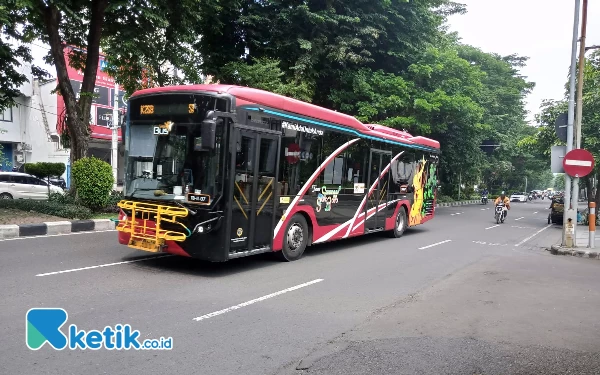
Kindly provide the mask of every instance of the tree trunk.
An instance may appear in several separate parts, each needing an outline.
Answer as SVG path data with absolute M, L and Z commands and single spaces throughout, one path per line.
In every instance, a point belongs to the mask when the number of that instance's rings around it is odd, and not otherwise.
M 107 0 L 92 0 L 90 27 L 88 37 L 87 56 L 79 104 L 77 101 L 69 79 L 64 51 L 65 46 L 62 41 L 59 30 L 62 16 L 59 9 L 51 2 L 47 5 L 40 0 L 39 8 L 44 17 L 44 22 L 49 39 L 52 58 L 56 68 L 59 89 L 65 103 L 66 119 L 67 130 L 70 138 L 70 154 L 71 164 L 87 155 L 90 132 L 89 128 L 92 99 L 91 95 L 94 89 L 99 56 L 99 47 Z
M 94 91 L 99 60 L 99 49 L 103 26 L 105 11 L 109 0 L 92 0 L 91 5 L 91 16 L 87 41 L 86 59 L 83 80 L 80 92 L 92 94 Z M 79 108 L 82 120 L 87 124 L 91 121 L 90 114 L 91 110 L 91 106 L 93 99 L 91 95 L 80 95 L 79 103 Z M 86 145 L 86 153 L 87 151 L 87 143 Z M 114 124 L 115 119 L 112 120 Z

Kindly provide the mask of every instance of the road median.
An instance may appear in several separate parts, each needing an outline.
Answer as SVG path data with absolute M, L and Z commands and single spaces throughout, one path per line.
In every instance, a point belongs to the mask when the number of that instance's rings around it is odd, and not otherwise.
M 96 232 L 101 231 L 114 230 L 116 225 L 115 222 L 109 219 L 91 219 L 89 220 L 55 221 L 30 224 L 22 224 L 0 225 L 0 239 L 8 239 L 20 237 L 29 237 L 66 234 L 80 232 Z
M 443 207 L 451 207 L 467 205 L 480 204 L 481 204 L 481 200 L 468 200 L 466 201 L 449 202 L 445 203 L 436 203 L 436 208 Z

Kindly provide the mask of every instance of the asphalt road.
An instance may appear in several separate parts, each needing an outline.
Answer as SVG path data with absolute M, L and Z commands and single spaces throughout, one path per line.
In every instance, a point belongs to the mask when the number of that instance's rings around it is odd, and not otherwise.
M 3 344 L 0 348 L 0 373 L 15 374 L 347 374 L 352 373 L 499 374 L 559 373 L 600 374 L 600 324 L 596 316 L 600 305 L 600 261 L 553 256 L 540 249 L 557 241 L 561 230 L 547 225 L 547 201 L 513 205 L 506 223 L 496 226 L 490 204 L 437 209 L 438 215 L 432 222 L 408 231 L 402 239 L 390 239 L 378 234 L 310 248 L 302 260 L 284 264 L 264 255 L 216 264 L 169 256 L 159 258 L 118 245 L 115 232 L 81 234 L 0 241 L 0 302 L 0 330 Z M 173 337 L 172 351 L 54 350 L 47 345 L 35 352 L 25 345 L 25 314 L 31 307 L 59 307 L 68 310 L 68 323 L 88 330 L 128 323 L 145 338 Z

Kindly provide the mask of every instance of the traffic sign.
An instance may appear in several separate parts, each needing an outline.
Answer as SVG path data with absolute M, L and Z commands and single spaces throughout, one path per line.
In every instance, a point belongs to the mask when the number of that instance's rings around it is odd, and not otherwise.
M 568 141 L 567 140 L 567 135 L 568 117 L 568 113 L 561 113 L 557 118 L 555 122 L 555 131 L 558 138 L 564 142 Z
M 569 176 L 578 178 L 583 177 L 591 173 L 594 167 L 594 158 L 592 154 L 588 151 L 583 149 L 573 149 L 565 155 L 563 162 L 563 167 L 565 171 Z
M 301 152 L 300 151 L 300 147 L 296 144 L 290 144 L 289 146 L 285 148 L 285 156 L 288 163 L 293 164 L 297 163 L 300 159 Z

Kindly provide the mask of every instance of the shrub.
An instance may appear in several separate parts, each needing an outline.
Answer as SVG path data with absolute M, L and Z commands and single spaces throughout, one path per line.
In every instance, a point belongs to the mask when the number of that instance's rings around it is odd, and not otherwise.
M 79 199 L 84 206 L 94 210 L 100 209 L 106 206 L 110 198 L 109 194 L 112 188 L 114 182 L 111 165 L 97 158 L 92 157 L 80 159 L 73 164 L 72 171 L 72 175 L 78 199 Z
M 61 204 L 77 204 L 74 193 L 72 191 L 68 191 L 63 194 L 64 193 L 50 193 L 48 201 L 53 202 L 55 202 Z
M 119 208 L 116 203 L 120 202 L 123 198 L 123 194 L 117 191 L 112 191 L 110 195 L 107 203 L 104 207 L 100 209 L 101 212 L 106 213 L 117 213 L 119 212 Z
M 24 166 L 25 172 L 31 174 L 40 178 L 46 178 L 52 176 L 61 176 L 65 172 L 66 168 L 65 163 L 54 163 L 40 162 L 38 163 L 26 163 Z
M 42 179 L 47 179 L 48 185 L 48 193 L 50 196 L 50 183 L 49 179 L 53 176 L 61 176 L 65 172 L 66 168 L 65 164 L 62 163 L 37 162 L 39 163 L 27 163 L 23 166 L 26 173 L 33 175 Z
M 63 204 L 53 201 L 28 200 L 24 199 L 25 200 L 0 200 L 0 208 L 15 209 L 26 211 L 30 211 L 71 219 L 88 219 L 92 217 L 92 212 L 87 208 L 82 206 L 70 204 Z
M 450 203 L 456 201 L 452 198 L 444 195 L 438 195 L 437 200 L 436 198 L 436 203 Z

